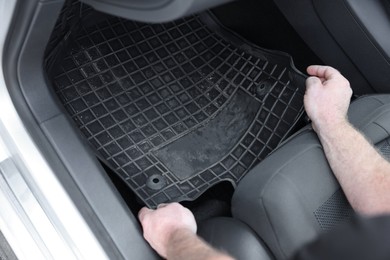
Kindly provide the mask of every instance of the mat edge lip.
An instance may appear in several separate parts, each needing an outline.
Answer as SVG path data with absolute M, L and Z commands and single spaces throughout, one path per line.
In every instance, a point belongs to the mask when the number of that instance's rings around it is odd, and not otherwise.
M 192 202 L 196 200 L 200 197 L 207 191 L 212 188 L 218 185 L 225 184 L 231 184 L 233 189 L 235 190 L 237 186 L 237 183 L 236 183 L 232 180 L 228 178 L 221 178 L 216 182 L 209 185 L 206 189 L 201 192 L 197 192 L 195 196 L 191 197 L 185 195 L 178 197 L 177 197 L 170 201 L 171 202 L 179 202 L 177 203 L 186 202 Z M 156 208 L 158 206 L 153 204 L 151 205 L 147 205 L 152 208 Z
M 291 67 L 292 70 L 301 76 L 305 79 L 308 77 L 307 75 L 296 68 L 293 58 L 289 53 L 283 51 L 271 49 L 263 48 L 248 40 L 231 29 L 230 29 L 220 22 L 218 18 L 210 11 L 211 10 L 198 14 L 198 17 L 202 20 L 211 20 L 219 26 L 218 30 L 216 31 L 225 34 L 230 34 L 230 36 L 242 42 L 250 47 L 254 49 L 274 55 L 283 56 L 288 62 Z

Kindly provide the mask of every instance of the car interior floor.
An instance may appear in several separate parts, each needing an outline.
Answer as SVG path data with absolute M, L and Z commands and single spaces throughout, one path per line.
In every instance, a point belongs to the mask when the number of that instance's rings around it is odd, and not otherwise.
M 160 203 L 178 201 L 189 207 L 199 221 L 215 216 L 230 216 L 230 200 L 236 185 L 242 177 L 268 155 L 285 139 L 305 124 L 303 102 L 305 76 L 302 72 L 307 65 L 321 62 L 308 48 L 281 15 L 272 1 L 237 1 L 215 9 L 165 23 L 149 24 L 127 20 L 98 12 L 84 4 L 74 0 L 66 2 L 46 50 L 45 69 L 52 87 L 62 105 L 103 166 L 130 209 L 135 213 L 144 205 L 154 208 Z M 290 54 L 297 65 L 296 69 Z

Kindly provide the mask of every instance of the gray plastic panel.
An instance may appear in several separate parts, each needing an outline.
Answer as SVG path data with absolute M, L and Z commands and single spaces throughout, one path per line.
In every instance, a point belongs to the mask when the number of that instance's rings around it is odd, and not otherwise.
M 360 95 L 374 92 L 368 81 L 365 78 L 359 70 L 340 47 L 323 23 L 318 14 L 318 12 L 315 8 L 312 0 L 302 0 L 298 1 L 284 0 L 273 0 L 302 38 L 318 56 L 323 60 L 325 64 L 330 65 L 337 68 L 342 74 L 348 78 L 354 91 L 354 93 Z M 332 4 L 341 2 L 343 1 L 320 1 L 325 4 Z M 331 19 L 338 22 L 341 21 L 332 14 Z M 339 25 L 343 25 L 341 22 Z
M 124 18 L 145 22 L 162 22 L 171 21 L 181 17 L 225 3 L 232 1 L 233 0 L 156 0 L 152 1 L 130 0 L 117 0 L 113 1 L 109 0 L 80 0 L 91 5 L 97 10 Z
M 389 93 L 390 89 L 389 85 L 390 79 L 390 27 L 389 2 L 380 0 L 357 0 L 329 1 L 315 0 L 313 3 L 317 11 L 318 15 L 332 36 L 349 58 L 361 72 L 373 88 L 380 93 Z
M 10 87 L 11 95 L 33 138 L 47 158 L 49 163 L 56 173 L 58 178 L 67 190 L 82 214 L 109 255 L 113 259 L 158 259 L 156 255 L 143 239 L 138 223 L 124 203 L 94 156 L 89 153 L 85 145 L 79 138 L 70 122 L 64 115 L 49 87 L 42 67 L 44 52 L 52 30 L 64 1 L 53 1 L 42 3 L 38 1 L 27 1 L 19 13 L 25 20 L 19 18 L 11 39 L 12 45 L 7 46 L 7 56 L 4 63 L 6 69 L 7 83 Z M 87 180 L 88 175 L 94 175 Z M 82 163 L 78 162 L 82 158 Z

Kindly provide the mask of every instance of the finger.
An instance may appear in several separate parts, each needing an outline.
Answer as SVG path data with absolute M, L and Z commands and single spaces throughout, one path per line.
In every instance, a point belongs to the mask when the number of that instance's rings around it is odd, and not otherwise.
M 329 66 L 312 65 L 307 68 L 307 73 L 312 76 L 315 76 L 321 78 L 325 78 L 326 80 L 330 80 L 329 79 L 341 76 L 341 75 L 338 70 L 335 69 Z
M 146 215 L 154 211 L 155 210 L 150 209 L 146 207 L 144 207 L 139 211 L 138 216 L 138 217 L 141 223 L 142 223 Z

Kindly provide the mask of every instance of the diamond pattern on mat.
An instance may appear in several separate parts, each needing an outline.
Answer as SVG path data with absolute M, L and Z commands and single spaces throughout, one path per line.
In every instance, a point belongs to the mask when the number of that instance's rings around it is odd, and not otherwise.
M 64 106 L 89 142 L 96 150 L 135 192 L 150 206 L 154 206 L 161 202 L 194 199 L 211 186 L 223 180 L 238 182 L 244 174 L 276 147 L 289 131 L 302 111 L 302 94 L 297 86 L 291 84 L 291 74 L 296 73 L 286 64 L 281 65 L 265 55 L 248 54 L 246 50 L 235 46 L 219 34 L 215 33 L 197 16 L 188 18 L 165 24 L 144 24 L 112 17 L 96 25 L 82 28 L 62 60 L 57 63 L 57 73 L 53 78 L 55 89 Z M 255 96 L 262 104 L 255 120 L 239 144 L 218 163 L 185 181 L 178 181 L 150 151 L 181 137 L 204 124 L 222 109 L 239 87 L 253 96 L 258 86 L 263 81 L 270 82 L 268 90 Z M 155 190 L 145 184 L 154 176 L 163 176 L 165 182 L 163 188 Z

